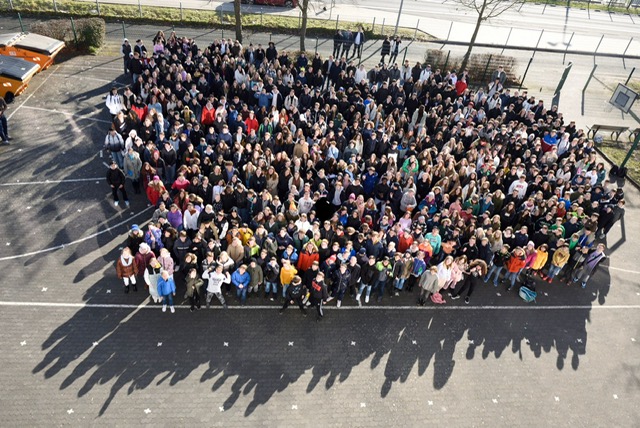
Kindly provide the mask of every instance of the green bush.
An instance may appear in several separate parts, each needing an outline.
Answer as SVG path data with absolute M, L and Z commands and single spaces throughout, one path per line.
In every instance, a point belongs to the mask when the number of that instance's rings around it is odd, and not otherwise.
M 518 79 L 515 74 L 517 63 L 515 57 L 497 54 L 472 54 L 467 64 L 467 70 L 469 73 L 473 86 L 486 86 L 494 70 L 500 65 L 502 65 L 507 76 L 506 86 L 511 86 L 519 84 Z M 453 70 L 461 71 L 459 69 L 462 62 L 463 56 L 452 55 L 442 50 L 434 49 L 426 50 L 425 57 L 425 63 L 431 64 L 433 70 L 440 68 L 443 73 Z
M 106 35 L 106 28 L 105 21 L 100 18 L 81 18 L 74 21 L 77 38 L 77 44 L 74 35 L 71 19 L 62 19 L 34 22 L 30 27 L 31 32 L 64 41 L 69 45 L 75 46 L 78 50 L 94 53 L 104 44 Z

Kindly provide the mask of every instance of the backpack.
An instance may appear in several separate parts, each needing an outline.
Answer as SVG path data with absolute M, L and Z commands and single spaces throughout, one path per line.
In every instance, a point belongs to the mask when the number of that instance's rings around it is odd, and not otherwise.
M 537 292 L 531 289 L 526 286 L 521 286 L 519 290 L 519 295 L 524 301 L 528 303 L 535 302 L 537 296 Z

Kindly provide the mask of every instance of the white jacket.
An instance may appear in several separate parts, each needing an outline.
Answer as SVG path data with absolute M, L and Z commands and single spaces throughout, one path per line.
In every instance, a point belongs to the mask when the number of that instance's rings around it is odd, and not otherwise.
M 105 104 L 108 109 L 111 115 L 115 115 L 124 109 L 124 105 L 122 96 L 118 94 L 113 96 L 110 92 L 106 98 Z
M 211 272 L 207 270 L 205 270 L 202 275 L 202 279 L 208 279 L 207 292 L 214 293 L 221 293 L 221 285 L 224 283 L 230 283 L 231 281 L 230 275 L 228 273 L 224 274 L 219 274 L 215 271 Z

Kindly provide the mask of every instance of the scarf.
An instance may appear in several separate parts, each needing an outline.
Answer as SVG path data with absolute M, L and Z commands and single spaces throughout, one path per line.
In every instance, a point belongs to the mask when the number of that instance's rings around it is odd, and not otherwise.
M 130 256 L 128 260 L 123 256 L 122 255 L 120 259 L 123 266 L 126 267 L 130 266 L 133 262 L 134 258 Z

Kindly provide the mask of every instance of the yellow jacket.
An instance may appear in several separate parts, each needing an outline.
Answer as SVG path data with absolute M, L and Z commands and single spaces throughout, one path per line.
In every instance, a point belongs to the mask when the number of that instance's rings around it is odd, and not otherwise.
M 568 247 L 563 247 L 565 248 L 560 248 L 555 251 L 552 258 L 552 264 L 556 266 L 563 267 L 568 261 L 570 257 L 570 253 Z
M 537 254 L 536 258 L 532 266 L 532 269 L 537 271 L 538 270 L 542 269 L 545 265 L 548 259 L 548 253 L 549 252 L 538 249 L 536 252 Z
M 280 275 L 280 280 L 282 285 L 287 285 L 291 283 L 293 279 L 293 277 L 298 273 L 297 269 L 292 266 L 288 266 L 290 267 L 285 267 L 281 268 Z

